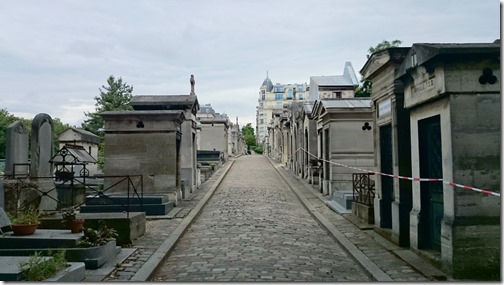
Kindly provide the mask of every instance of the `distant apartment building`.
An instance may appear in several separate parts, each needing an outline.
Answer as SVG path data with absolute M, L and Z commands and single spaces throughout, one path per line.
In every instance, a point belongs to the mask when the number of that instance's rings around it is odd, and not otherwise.
M 319 76 L 310 76 L 309 95 L 309 101 L 335 99 L 341 99 L 354 98 L 355 92 L 355 88 L 359 86 L 359 82 L 352 66 L 350 62 L 345 62 L 343 75 Z
M 267 75 L 260 88 L 258 103 L 256 114 L 256 137 L 258 143 L 263 143 L 264 139 L 268 132 L 267 128 L 272 119 L 272 115 L 275 110 L 282 110 L 286 106 L 296 101 L 306 101 L 308 94 L 308 87 L 307 83 L 297 84 L 298 83 L 290 84 L 283 84 L 277 83 L 274 85 Z

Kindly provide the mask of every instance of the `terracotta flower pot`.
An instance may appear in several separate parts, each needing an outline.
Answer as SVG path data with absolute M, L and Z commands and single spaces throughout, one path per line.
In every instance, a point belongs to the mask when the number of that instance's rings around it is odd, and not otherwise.
M 79 233 L 82 229 L 83 225 L 85 221 L 84 219 L 77 219 L 75 220 L 74 220 L 69 223 L 69 227 L 71 231 L 71 233 Z
M 16 235 L 30 235 L 34 234 L 38 226 L 38 224 L 11 224 L 11 228 L 13 231 L 15 236 Z

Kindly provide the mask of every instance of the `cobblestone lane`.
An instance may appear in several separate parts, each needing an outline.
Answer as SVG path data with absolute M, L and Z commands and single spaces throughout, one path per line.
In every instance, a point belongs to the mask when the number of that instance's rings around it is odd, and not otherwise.
M 264 156 L 244 156 L 237 160 L 201 213 L 182 238 L 173 251 L 160 266 L 151 279 L 153 281 L 301 281 L 309 282 L 326 281 L 370 281 L 369 277 L 360 268 L 345 252 L 317 223 L 299 201 L 295 195 L 281 179 Z

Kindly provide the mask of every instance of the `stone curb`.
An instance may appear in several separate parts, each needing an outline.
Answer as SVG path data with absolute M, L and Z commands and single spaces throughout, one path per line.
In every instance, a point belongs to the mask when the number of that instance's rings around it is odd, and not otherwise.
M 211 197 L 233 164 L 235 160 L 229 160 L 230 162 L 223 171 L 219 178 L 215 182 L 205 195 L 176 228 L 170 235 L 152 255 L 142 266 L 129 281 L 147 281 L 165 258 L 178 242 L 186 230 L 200 213 L 202 209 Z
M 376 281 L 385 281 L 392 282 L 393 280 L 364 254 L 333 225 L 313 207 L 313 206 L 296 188 L 274 164 L 269 157 L 265 156 L 277 172 L 302 203 L 312 216 L 316 218 L 320 223 L 336 240 L 359 265 Z
M 447 274 L 424 260 L 410 249 L 402 248 L 396 245 L 382 237 L 377 233 L 371 230 L 371 234 L 376 242 L 382 246 L 397 257 L 405 262 L 424 276 L 430 280 L 437 281 L 453 281 L 454 279 L 450 278 Z M 331 208 L 323 197 L 311 189 L 311 185 L 301 178 L 294 175 L 292 176 L 321 201 Z M 343 215 L 343 217 L 360 229 L 372 229 L 373 227 L 362 222 L 360 222 L 355 218 L 350 215 Z M 290 174 L 289 170 L 282 165 L 282 169 L 286 172 Z

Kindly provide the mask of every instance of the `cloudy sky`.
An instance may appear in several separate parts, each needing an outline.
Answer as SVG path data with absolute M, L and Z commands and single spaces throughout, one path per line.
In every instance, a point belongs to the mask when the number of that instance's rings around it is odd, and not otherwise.
M 39 113 L 46 113 L 78 127 L 85 118 L 84 111 L 94 111 L 95 97 L 110 74 L 119 77 L 134 87 L 133 95 L 167 95 L 190 94 L 190 75 L 194 74 L 196 82 L 195 88 L 200 104 L 210 103 L 218 113 L 226 113 L 234 121 L 237 115 L 241 125 L 252 123 L 255 127 L 255 112 L 259 89 L 268 72 L 273 83 L 308 83 L 310 76 L 342 74 L 345 61 L 350 61 L 357 74 L 365 62 L 368 48 L 385 40 L 403 40 L 402 46 L 409 46 L 417 42 L 491 42 L 500 37 L 500 2 L 496 0 L 387 0 L 383 1 L 359 0 L 312 0 L 308 1 L 276 0 L 199 0 L 183 1 L 167 0 L 119 1 L 109 0 L 63 1 L 18 0 L 0 2 L 0 107 L 17 116 L 32 118 Z

